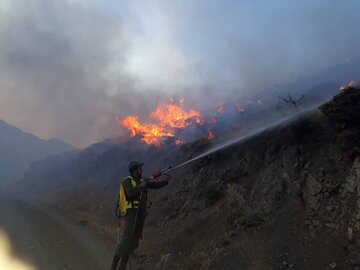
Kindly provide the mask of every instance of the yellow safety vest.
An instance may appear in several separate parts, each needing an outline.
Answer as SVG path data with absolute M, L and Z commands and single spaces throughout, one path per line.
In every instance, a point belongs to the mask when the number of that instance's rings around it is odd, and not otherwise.
M 136 186 L 136 182 L 134 178 L 130 176 L 128 176 L 123 180 L 121 181 L 120 186 L 119 196 L 118 200 L 118 204 L 119 216 L 121 217 L 126 216 L 126 213 L 128 209 L 134 208 L 138 208 L 139 206 L 139 201 L 130 201 L 126 200 L 125 190 L 124 187 L 123 183 L 126 179 L 130 179 L 131 183 L 134 189 Z M 152 203 L 148 200 L 146 200 L 146 208 L 150 208 L 151 204 Z
M 133 208 L 138 208 L 139 202 L 140 201 L 127 201 L 124 188 L 123 185 L 123 181 L 127 180 L 125 179 L 130 179 L 132 184 L 133 188 L 135 188 L 137 184 L 134 178 L 130 176 L 129 176 L 122 180 L 120 184 L 120 188 L 118 202 L 118 206 L 120 217 L 121 217 L 125 216 L 128 209 Z

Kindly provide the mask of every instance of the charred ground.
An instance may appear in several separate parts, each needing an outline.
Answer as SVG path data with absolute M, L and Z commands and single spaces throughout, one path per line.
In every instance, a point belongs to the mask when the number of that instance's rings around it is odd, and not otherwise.
M 240 144 L 236 144 L 205 157 L 177 171 L 169 187 L 150 194 L 154 205 L 148 218 L 143 241 L 136 257 L 145 269 L 326 269 L 360 269 L 360 152 L 360 89 L 349 88 L 315 110 L 291 123 L 265 132 Z M 88 226 L 114 240 L 116 219 L 112 216 L 119 178 L 126 173 L 126 164 L 135 156 L 142 156 L 150 169 L 171 164 L 176 164 L 194 156 L 210 147 L 213 142 L 201 140 L 190 144 L 159 149 L 151 148 L 139 148 L 137 143 L 120 144 L 109 142 L 92 146 L 84 151 L 60 156 L 54 156 L 34 165 L 19 185 L 34 197 L 72 215 L 75 220 L 84 226 Z

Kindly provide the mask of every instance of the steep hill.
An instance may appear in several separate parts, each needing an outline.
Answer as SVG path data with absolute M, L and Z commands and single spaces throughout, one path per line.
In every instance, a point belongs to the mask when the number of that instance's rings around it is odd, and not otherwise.
M 143 240 L 135 258 L 147 269 L 349 269 L 359 269 L 360 265 L 360 89 L 349 88 L 315 110 L 291 122 L 265 131 L 240 143 L 233 144 L 183 167 L 174 172 L 174 178 L 169 187 L 150 193 L 153 204 L 146 226 Z M 160 149 L 142 148 L 135 142 L 124 144 L 99 144 L 70 157 L 55 156 L 33 165 L 22 181 L 24 187 L 36 198 L 70 214 L 80 224 L 90 227 L 114 240 L 116 219 L 112 215 L 119 179 L 126 174 L 126 164 L 131 158 L 146 161 L 145 169 L 158 168 L 170 164 L 177 164 L 194 157 L 217 143 L 202 140 L 182 146 L 170 146 Z
M 23 175 L 23 173 L 29 169 L 32 162 L 42 159 L 49 155 L 62 153 L 62 152 L 74 150 L 74 147 L 62 141 L 55 139 L 43 140 L 31 134 L 25 132 L 0 120 L 0 185 L 3 183 L 15 180 L 19 180 Z

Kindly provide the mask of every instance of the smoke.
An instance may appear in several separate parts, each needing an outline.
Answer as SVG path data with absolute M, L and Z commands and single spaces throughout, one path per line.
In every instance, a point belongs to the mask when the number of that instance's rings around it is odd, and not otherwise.
M 12 0 L 0 2 L 0 118 L 45 138 L 57 137 L 79 146 L 84 146 L 108 137 L 115 137 L 125 132 L 115 122 L 115 116 L 123 117 L 133 113 L 145 117 L 155 108 L 155 104 L 170 97 L 179 98 L 184 96 L 186 104 L 198 108 L 215 107 L 216 101 L 270 93 L 278 85 L 291 83 L 302 77 L 315 74 L 345 62 L 350 62 L 360 56 L 360 40 L 356 34 L 360 22 L 358 1 L 293 1 L 285 4 L 281 1 L 231 1 L 211 2 L 203 0 L 193 1 L 86 1 L 80 0 L 72 1 Z
M 115 115 L 128 113 L 134 110 L 144 110 L 154 102 L 159 92 L 152 94 L 152 90 L 144 87 L 140 89 L 134 85 L 134 80 L 122 70 L 123 61 L 121 56 L 125 50 L 126 42 L 122 31 L 121 20 L 109 7 L 72 1 L 21 1 L 15 0 L 1 13 L 2 20 L 0 27 L 2 50 L 0 69 L 0 86 L 1 90 L 0 109 L 0 117 L 42 137 L 58 137 L 79 146 L 83 146 L 101 139 L 121 134 L 118 126 L 115 122 Z M 114 62 L 118 66 L 117 70 L 110 70 Z M 116 45 L 116 50 L 112 47 Z

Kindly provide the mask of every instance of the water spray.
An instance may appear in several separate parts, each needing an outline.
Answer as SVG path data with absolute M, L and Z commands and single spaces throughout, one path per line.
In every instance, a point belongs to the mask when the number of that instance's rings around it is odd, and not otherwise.
M 161 173 L 166 174 L 167 174 L 174 169 L 176 169 L 171 166 L 168 167 L 161 170 Z
M 296 113 L 289 116 L 284 117 L 274 122 L 257 129 L 245 135 L 243 135 L 214 147 L 211 149 L 201 154 L 174 167 L 170 166 L 161 170 L 162 173 L 167 174 L 174 170 L 179 168 L 187 164 L 191 163 L 208 155 L 213 153 L 230 146 L 234 144 L 239 143 L 246 140 L 267 130 L 283 124 L 287 123 L 308 112 L 313 110 L 319 106 L 320 105 L 316 105 Z

